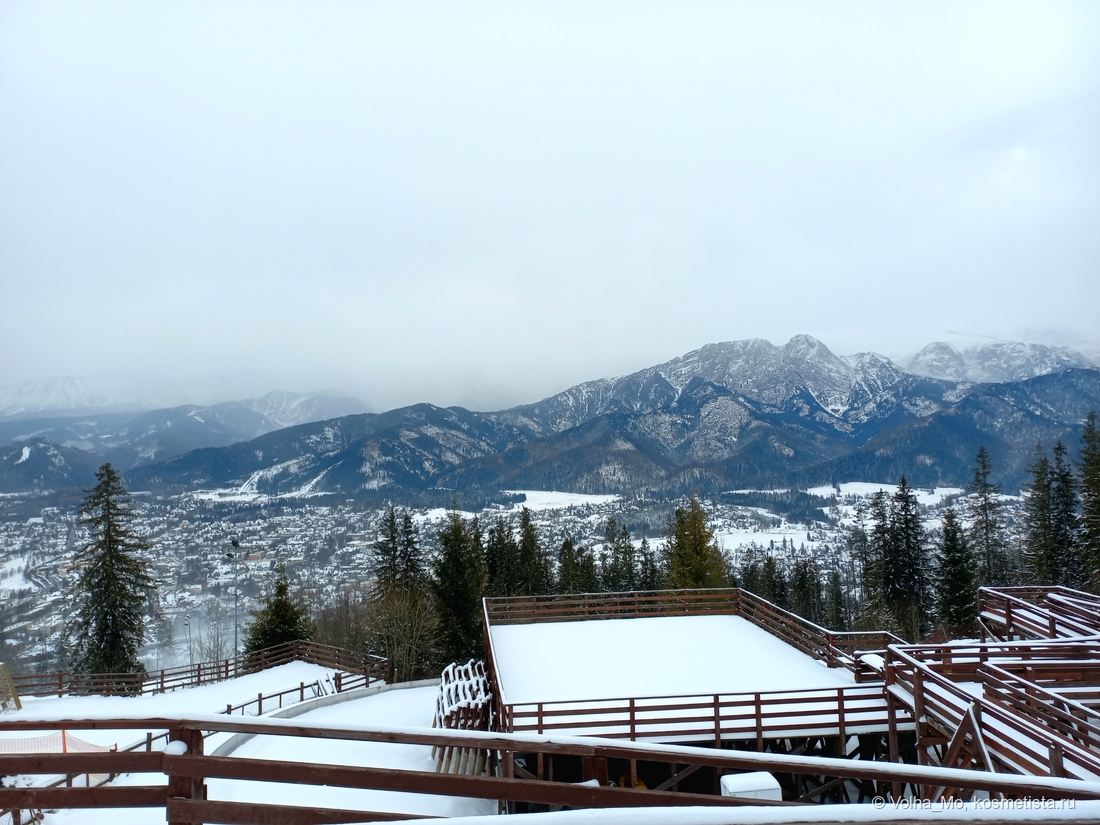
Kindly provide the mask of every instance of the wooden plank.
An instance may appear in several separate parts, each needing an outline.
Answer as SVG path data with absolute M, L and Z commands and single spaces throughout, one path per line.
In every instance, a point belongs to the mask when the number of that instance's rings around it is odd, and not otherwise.
M 0 810 L 33 809 L 91 808 L 163 807 L 168 797 L 167 786 L 116 786 L 105 785 L 96 787 L 8 788 L 0 786 Z
M 710 795 L 633 789 L 614 786 L 591 786 L 523 779 L 514 779 L 380 768 L 316 765 L 268 760 L 221 757 L 196 757 L 184 756 L 165 756 L 165 770 L 175 775 L 201 776 L 208 778 L 285 782 L 289 776 L 299 785 L 321 785 L 514 801 L 541 804 L 561 804 L 576 808 L 601 807 L 672 806 L 690 805 L 719 806 L 768 803 L 768 800 L 748 800 Z M 770 802 L 771 806 L 788 803 Z
M 168 821 L 186 823 L 207 823 L 211 825 L 327 825 L 331 823 L 357 823 L 371 821 L 397 821 L 431 819 L 437 818 L 429 815 L 297 806 L 171 798 L 167 800 L 166 815 Z
M 35 774 L 105 773 L 161 772 L 163 754 L 159 752 L 150 753 L 131 751 L 102 751 L 90 753 L 62 753 L 40 754 L 36 753 L 0 754 L 0 775 Z

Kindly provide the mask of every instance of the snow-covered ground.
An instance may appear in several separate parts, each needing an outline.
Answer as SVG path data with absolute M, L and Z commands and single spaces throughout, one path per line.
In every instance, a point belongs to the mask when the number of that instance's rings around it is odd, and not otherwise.
M 532 511 L 540 511 L 564 509 L 571 507 L 590 505 L 595 506 L 609 504 L 620 500 L 620 495 L 599 495 L 546 491 L 522 490 L 510 490 L 502 492 L 512 495 L 522 494 L 527 497 L 524 503 L 515 505 L 514 510 L 525 506 Z
M 213 799 L 398 812 L 435 816 L 489 815 L 496 812 L 496 801 L 345 788 L 300 786 L 275 783 L 209 780 L 209 796 Z M 429 747 L 383 743 L 289 737 L 257 736 L 233 752 L 238 757 L 312 762 L 324 764 L 433 771 L 436 766 Z M 316 710 L 298 717 L 294 721 L 307 725 L 320 722 L 397 727 L 431 727 L 438 690 L 435 686 L 392 691 Z
M 255 698 L 258 692 L 271 693 L 332 676 L 326 669 L 303 663 L 293 663 L 226 682 L 154 696 L 140 697 L 72 697 L 26 700 L 24 710 L 4 714 L 4 719 L 127 718 L 215 713 L 229 703 L 238 704 Z M 495 801 L 376 791 L 210 779 L 207 784 L 210 799 L 386 811 L 431 816 L 478 816 L 496 813 Z M 430 771 L 436 766 L 428 746 L 257 735 L 233 751 L 239 757 Z M 386 691 L 312 710 L 296 717 L 297 724 L 342 724 L 378 727 L 431 728 L 438 688 L 413 687 Z M 146 825 L 165 822 L 163 808 L 149 809 L 72 810 L 46 814 L 47 825 Z M 75 732 L 80 739 L 102 745 L 125 744 L 143 738 L 141 731 L 80 731 Z M 166 776 L 134 773 L 116 778 L 115 785 L 164 784 Z M 205 750 L 209 753 L 229 739 L 229 734 L 216 734 L 206 739 Z M 34 732 L 20 732 L 12 739 L 33 736 Z
M 898 491 L 898 485 L 877 483 L 859 482 L 847 482 L 839 485 L 841 498 L 852 496 L 864 498 L 869 498 L 877 492 L 882 491 L 891 496 Z M 932 489 L 922 488 L 911 488 L 919 504 L 927 506 L 936 506 L 949 496 L 960 495 L 965 492 L 962 488 L 945 487 Z M 836 496 L 836 488 L 830 485 L 807 489 L 808 494 L 825 497 Z
M 330 690 L 332 670 L 304 662 L 294 662 L 235 679 L 161 694 L 153 694 L 135 697 L 77 696 L 53 697 L 22 697 L 22 710 L 5 712 L 2 719 L 38 720 L 167 717 L 197 713 L 223 713 L 228 705 L 237 705 L 256 699 L 259 693 L 268 695 L 298 687 L 304 682 L 307 686 L 319 680 Z M 96 745 L 124 747 L 145 737 L 141 731 L 123 730 L 82 730 L 75 734 L 78 738 Z M 0 737 L 10 739 L 33 737 L 40 733 L 0 731 Z M 297 695 L 285 697 L 284 704 L 290 704 L 298 700 Z M 278 710 L 276 699 L 265 711 Z M 211 737 L 211 748 L 218 742 Z
M 676 616 L 499 626 L 490 629 L 504 702 L 525 703 L 787 690 L 849 686 L 855 683 L 849 671 L 829 668 L 738 616 Z

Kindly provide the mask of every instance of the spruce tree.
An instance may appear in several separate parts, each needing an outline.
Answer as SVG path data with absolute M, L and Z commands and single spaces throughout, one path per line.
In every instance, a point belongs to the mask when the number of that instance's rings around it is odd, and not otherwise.
M 89 529 L 90 541 L 78 550 L 75 561 L 82 569 L 76 586 L 77 624 L 78 630 L 72 643 L 71 667 L 75 672 L 85 674 L 121 673 L 125 674 L 146 672 L 137 655 L 145 636 L 144 611 L 147 592 L 156 586 L 148 574 L 146 561 L 140 556 L 150 545 L 131 528 L 134 518 L 131 499 L 111 463 L 104 463 L 96 473 L 97 485 L 87 492 L 80 513 L 82 524 Z M 114 688 L 122 692 L 133 690 L 132 680 L 120 680 Z
M 1025 563 L 1028 583 L 1040 585 L 1055 585 L 1061 577 L 1060 554 L 1055 543 L 1052 492 L 1053 482 L 1050 461 L 1043 452 L 1041 443 L 1036 446 L 1036 459 L 1027 469 L 1032 478 L 1025 496 L 1023 519 L 1026 537 L 1025 542 Z
M 541 545 L 528 508 L 523 507 L 521 512 L 520 529 L 520 537 L 518 543 L 516 571 L 516 595 L 543 595 L 548 593 L 551 579 L 549 563 L 544 557 Z
M 1091 411 L 1086 418 L 1078 462 L 1081 510 L 1080 521 L 1080 551 L 1082 562 L 1084 584 L 1092 593 L 1100 593 L 1100 417 L 1096 411 Z
M 824 602 L 824 613 L 823 620 L 826 627 L 831 630 L 838 631 L 848 631 L 848 618 L 847 601 L 840 574 L 837 570 L 831 570 L 828 575 L 825 589 Z
M 600 578 L 594 553 L 590 548 L 580 547 L 577 551 L 575 587 L 577 593 L 600 593 Z
M 665 556 L 668 560 L 668 585 L 673 588 L 703 588 L 724 586 L 728 579 L 727 562 L 707 523 L 707 513 L 697 499 L 692 495 L 687 508 L 677 508 L 666 526 Z
M 604 590 L 610 592 L 633 591 L 636 587 L 637 571 L 636 567 L 635 550 L 628 530 L 625 524 L 621 524 L 612 516 L 605 525 L 605 539 L 601 559 L 601 577 Z
M 401 589 L 410 590 L 423 587 L 426 579 L 425 561 L 420 547 L 418 531 L 410 514 L 406 511 L 403 515 L 398 558 L 398 584 Z
M 900 635 L 914 642 L 922 638 L 927 627 L 929 591 L 926 574 L 927 562 L 923 528 L 916 499 L 908 485 L 905 476 L 902 476 L 890 507 L 885 552 L 883 558 L 885 604 Z
M 658 555 L 650 545 L 647 539 L 643 536 L 637 553 L 638 561 L 638 574 L 636 586 L 639 590 L 647 591 L 660 589 L 664 587 L 664 572 L 661 567 Z
M 798 615 L 817 625 L 823 621 L 823 604 L 820 571 L 813 558 L 805 557 L 797 560 L 791 569 L 790 582 L 790 609 Z
M 384 514 L 378 537 L 374 545 L 373 564 L 374 584 L 377 592 L 384 593 L 398 589 L 402 576 L 402 551 L 399 521 L 395 508 L 391 505 Z
M 312 634 L 312 628 L 305 609 L 290 596 L 289 585 L 284 569 L 280 568 L 271 590 L 263 600 L 259 609 L 252 611 L 253 620 L 247 631 L 244 646 L 246 653 L 254 653 L 269 647 L 299 640 L 308 640 Z
M 966 514 L 970 522 L 967 539 L 977 564 L 976 586 L 1002 586 L 1008 583 L 1011 571 L 1009 561 L 1005 519 L 1000 487 L 990 480 L 991 466 L 987 452 L 983 444 L 978 451 L 972 480 L 968 486 L 969 497 L 967 501 Z
M 861 598 L 859 614 L 859 625 L 865 629 L 884 629 L 887 623 L 887 614 L 885 600 L 885 556 L 891 541 L 887 497 L 884 491 L 880 490 L 872 495 L 869 515 L 871 522 L 869 530 L 864 519 L 865 515 L 861 507 L 857 507 L 855 521 L 849 535 L 849 541 L 852 552 L 860 567 L 861 589 Z
M 783 609 L 788 609 L 790 605 L 788 581 L 783 568 L 776 560 L 774 556 L 769 554 L 765 557 L 761 566 L 761 581 L 762 591 L 758 595 Z
M 1058 556 L 1059 577 L 1054 583 L 1069 587 L 1078 587 L 1083 577 L 1078 545 L 1078 509 L 1077 484 L 1067 457 L 1067 450 L 1062 442 L 1058 440 L 1053 451 L 1054 460 L 1051 467 L 1051 516 L 1052 540 Z
M 563 541 L 558 552 L 558 576 L 556 589 L 558 593 L 569 594 L 580 592 L 577 588 L 578 568 L 577 550 L 571 538 L 567 536 Z
M 949 507 L 944 514 L 938 547 L 937 588 L 937 613 L 940 622 L 948 627 L 956 627 L 973 623 L 977 620 L 978 608 L 975 580 L 975 560 L 954 509 Z
M 456 510 L 452 509 L 437 534 L 440 550 L 435 562 L 433 586 L 436 600 L 436 608 L 442 630 L 440 641 L 441 652 L 445 661 L 462 663 L 472 658 L 477 659 L 483 657 L 481 603 L 485 582 L 485 569 L 483 557 L 466 522 Z
M 511 530 L 503 517 L 498 516 L 494 525 L 490 527 L 486 546 L 487 588 L 487 595 L 495 597 L 516 595 L 518 591 L 518 547 Z

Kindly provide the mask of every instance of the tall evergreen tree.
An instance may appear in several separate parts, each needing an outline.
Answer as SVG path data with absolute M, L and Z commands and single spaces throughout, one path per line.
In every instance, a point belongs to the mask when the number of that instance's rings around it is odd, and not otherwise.
M 664 572 L 661 567 L 658 555 L 650 545 L 643 535 L 637 554 L 638 562 L 638 576 L 636 586 L 638 590 L 657 590 L 664 587 Z
M 418 532 L 410 514 L 406 511 L 403 515 L 400 539 L 399 554 L 399 584 L 401 588 L 406 590 L 423 587 L 426 582 L 427 572 L 424 558 L 420 545 Z
M 1070 587 L 1079 587 L 1083 577 L 1078 545 L 1078 511 L 1077 484 L 1067 457 L 1067 450 L 1062 442 L 1058 440 L 1053 451 L 1054 460 L 1051 467 L 1051 514 L 1052 540 L 1058 556 L 1059 579 L 1055 583 Z
M 937 588 L 937 613 L 940 622 L 950 628 L 972 623 L 977 620 L 978 608 L 975 575 L 975 560 L 954 509 L 950 506 L 945 512 L 938 545 Z
M 824 601 L 824 613 L 823 620 L 826 627 L 835 631 L 848 631 L 848 617 L 847 600 L 840 574 L 837 570 L 831 570 L 828 575 L 825 588 Z
M 487 586 L 487 595 L 495 597 L 518 595 L 518 561 L 519 549 L 511 530 L 504 518 L 499 516 L 489 530 L 486 548 L 486 561 L 488 581 Z
M 752 543 L 742 556 L 738 572 L 741 588 L 756 595 L 766 598 L 767 586 L 764 579 L 763 564 L 765 556 L 764 550 Z
M 824 615 L 820 571 L 815 561 L 810 557 L 798 558 L 792 567 L 790 578 L 790 609 L 795 613 L 815 624 L 821 624 Z
M 402 579 L 402 538 L 396 509 L 391 505 L 383 515 L 378 537 L 375 542 L 372 564 L 372 571 L 374 575 L 374 585 L 377 592 L 383 593 L 393 591 L 399 587 Z
M 104 463 L 96 473 L 97 485 L 87 492 L 80 513 L 82 522 L 89 530 L 91 540 L 76 553 L 76 561 L 82 568 L 73 598 L 78 605 L 76 634 L 72 644 L 71 666 L 75 672 L 90 674 L 117 673 L 145 673 L 138 654 L 145 637 L 144 613 L 147 592 L 156 586 L 148 574 L 146 561 L 139 555 L 150 548 L 148 544 L 132 527 L 134 516 L 131 499 L 111 463 Z M 116 687 L 124 692 L 133 688 L 132 684 L 123 679 Z
M 1060 555 L 1055 540 L 1052 492 L 1053 482 L 1050 462 L 1042 450 L 1042 444 L 1036 446 L 1036 458 L 1028 468 L 1031 479 L 1024 504 L 1023 521 L 1026 535 L 1025 544 L 1025 557 L 1027 578 L 1031 584 L 1048 585 L 1057 584 L 1061 577 Z
M 887 497 L 885 491 L 879 490 L 872 496 L 869 516 L 871 524 L 868 530 L 861 508 L 857 508 L 855 522 L 850 533 L 850 547 L 860 566 L 861 597 L 859 613 L 859 625 L 866 629 L 883 629 L 887 623 L 885 573 L 885 557 L 891 542 L 890 523 Z
M 707 513 L 698 500 L 692 495 L 687 508 L 677 508 L 666 526 L 666 541 L 664 553 L 668 561 L 668 576 L 669 586 L 675 588 L 703 588 L 724 586 L 728 580 L 727 562 L 714 537 L 714 533 L 707 524 Z
M 1000 487 L 990 480 L 991 468 L 988 453 L 983 444 L 978 451 L 972 480 L 968 486 L 970 496 L 967 501 L 966 514 L 971 524 L 966 540 L 975 558 L 976 568 L 976 586 L 1002 586 L 1009 583 L 1012 566 L 1009 562 L 1007 530 Z
M 895 625 L 903 637 L 915 642 L 922 638 L 927 627 L 929 600 L 929 589 L 926 575 L 927 563 L 924 533 L 916 498 L 907 484 L 906 477 L 902 476 L 892 500 L 888 525 L 886 551 L 883 557 L 885 603 Z
M 758 594 L 763 598 L 784 609 L 790 608 L 789 588 L 787 579 L 783 566 L 769 553 L 763 560 L 760 573 L 762 592 Z
M 543 595 L 548 593 L 552 578 L 549 564 L 543 553 L 542 547 L 528 508 L 523 507 L 521 513 L 516 570 L 516 595 Z
M 471 658 L 480 658 L 483 654 L 481 619 L 481 602 L 485 581 L 484 560 L 476 545 L 469 526 L 456 510 L 452 508 L 438 534 L 440 550 L 435 562 L 433 586 L 436 598 L 437 612 L 442 630 L 440 642 L 441 652 L 446 662 L 464 662 Z
M 577 550 L 571 538 L 567 536 L 563 541 L 558 552 L 558 575 L 556 589 L 558 593 L 569 594 L 580 592 L 577 588 L 578 570 L 578 555 Z
M 628 529 L 625 524 L 621 524 L 612 516 L 605 525 L 605 539 L 601 559 L 601 577 L 604 590 L 611 592 L 633 591 L 636 587 L 637 572 L 634 546 Z
M 1100 593 L 1100 417 L 1096 411 L 1091 411 L 1086 418 L 1078 462 L 1080 486 L 1081 513 L 1080 520 L 1080 548 L 1085 585 L 1092 593 Z
M 280 568 L 271 590 L 263 600 L 259 609 L 252 612 L 253 620 L 247 629 L 244 647 L 246 652 L 253 653 L 269 647 L 299 640 L 308 640 L 313 632 L 305 608 L 290 596 L 289 585 L 284 569 Z

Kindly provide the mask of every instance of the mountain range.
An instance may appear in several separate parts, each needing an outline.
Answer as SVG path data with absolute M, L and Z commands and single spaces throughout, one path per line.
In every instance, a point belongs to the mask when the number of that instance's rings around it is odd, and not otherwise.
M 675 494 L 751 487 L 800 486 L 850 480 L 895 481 L 902 473 L 919 486 L 966 484 L 979 445 L 988 448 L 999 481 L 1012 491 L 1022 483 L 1036 443 L 1062 439 L 1074 449 L 1084 415 L 1100 406 L 1100 370 L 1090 362 L 1066 361 L 1064 352 L 1027 345 L 986 346 L 977 354 L 932 344 L 914 358 L 917 369 L 905 369 L 874 352 L 840 357 L 811 336 L 799 335 L 780 347 L 759 339 L 712 344 L 672 360 L 622 377 L 586 382 L 533 404 L 491 413 L 421 404 L 377 414 L 343 415 L 276 429 L 272 418 L 250 406 L 221 405 L 218 414 L 182 408 L 155 431 L 137 438 L 99 438 L 100 450 L 127 449 L 129 488 L 169 492 L 214 488 L 283 496 L 336 495 L 343 497 L 448 497 L 457 492 L 527 489 Z M 64 483 L 58 461 L 78 476 L 84 453 L 39 433 L 0 451 L 0 491 L 50 487 L 49 466 L 58 467 L 57 487 Z M 254 426 L 260 433 L 174 455 L 167 431 L 197 418 L 218 422 L 205 437 L 230 439 Z M 948 369 L 969 378 L 976 374 L 1026 377 L 980 382 L 943 377 Z M 135 420 L 110 432 L 146 433 L 157 421 Z M 41 452 L 43 469 L 32 473 Z

